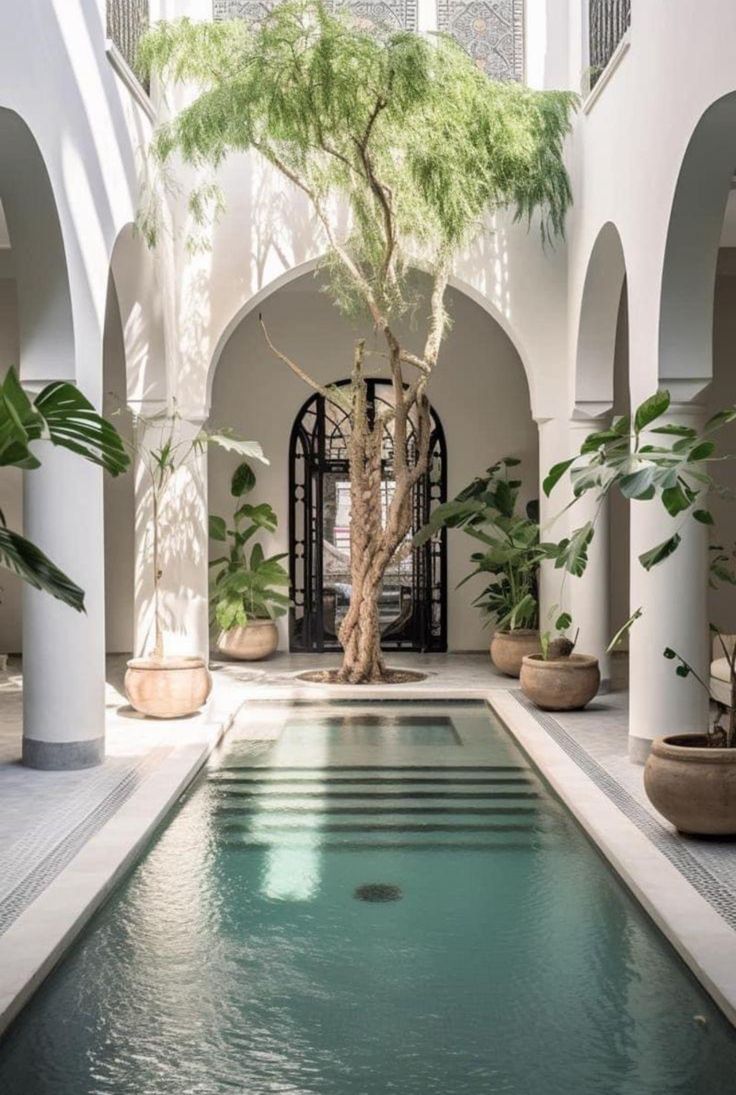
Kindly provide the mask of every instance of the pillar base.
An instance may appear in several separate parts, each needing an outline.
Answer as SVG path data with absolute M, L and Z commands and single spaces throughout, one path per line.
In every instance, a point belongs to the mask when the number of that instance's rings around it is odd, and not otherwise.
M 34 769 L 59 771 L 84 769 L 100 765 L 105 760 L 105 740 L 103 736 L 98 738 L 80 741 L 64 742 L 45 741 L 24 737 L 22 745 L 22 758 L 23 764 Z
M 629 735 L 628 742 L 628 752 L 629 760 L 633 763 L 644 765 L 646 762 L 650 753 L 653 740 L 649 738 L 640 738 L 633 735 Z

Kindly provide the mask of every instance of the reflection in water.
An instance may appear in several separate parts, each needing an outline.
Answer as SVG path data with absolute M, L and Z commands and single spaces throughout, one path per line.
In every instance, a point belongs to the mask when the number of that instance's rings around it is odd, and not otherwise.
M 279 740 L 239 741 L 231 735 L 216 767 L 192 794 L 119 893 L 97 916 L 82 940 L 34 999 L 0 1050 L 0 1092 L 14 1095 L 376 1095 L 731 1095 L 736 1067 L 736 1037 L 723 1017 L 482 705 L 340 705 L 321 710 L 250 711 L 242 725 L 272 740 L 278 718 Z

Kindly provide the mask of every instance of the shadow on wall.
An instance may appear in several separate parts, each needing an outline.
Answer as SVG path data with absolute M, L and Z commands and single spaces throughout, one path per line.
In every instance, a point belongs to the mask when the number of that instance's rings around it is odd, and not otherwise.
M 538 470 L 537 430 L 530 413 L 529 394 L 522 362 L 506 334 L 484 309 L 455 288 L 447 293 L 453 324 L 429 388 L 429 396 L 444 425 L 448 451 L 448 497 L 452 497 L 491 462 L 508 453 L 522 457 L 527 499 L 535 495 Z M 213 383 L 212 421 L 232 425 L 243 435 L 259 440 L 272 464 L 259 470 L 255 500 L 272 503 L 281 522 L 277 534 L 263 538 L 266 554 L 288 551 L 288 446 L 293 421 L 310 391 L 266 349 L 255 309 L 242 319 L 224 347 Z M 379 336 L 342 317 L 326 295 L 319 279 L 307 273 L 279 289 L 263 301 L 262 308 L 273 342 L 321 382 L 329 383 L 349 376 L 355 337 L 366 336 L 368 349 L 382 349 Z M 489 634 L 471 603 L 479 588 L 473 583 L 456 592 L 455 586 L 469 572 L 467 540 L 450 535 L 448 542 L 448 589 L 449 649 L 476 650 L 488 648 Z M 230 513 L 229 480 L 236 460 L 214 451 L 209 460 L 209 511 Z M 405 338 L 417 350 L 423 333 L 425 309 L 420 301 L 413 323 L 407 320 Z M 386 376 L 384 359 L 373 357 L 373 375 Z M 286 649 L 286 621 L 280 621 L 281 648 Z

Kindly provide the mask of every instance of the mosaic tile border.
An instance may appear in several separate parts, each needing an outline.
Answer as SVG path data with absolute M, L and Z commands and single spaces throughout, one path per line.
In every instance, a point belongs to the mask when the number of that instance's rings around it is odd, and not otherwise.
M 168 748 L 159 748 L 146 755 L 139 763 L 127 769 L 113 788 L 68 832 L 46 853 L 0 902 L 0 935 L 2 935 L 39 895 L 63 870 L 91 837 L 95 835 L 131 796 L 168 752 Z
M 622 813 L 630 820 L 671 863 L 732 929 L 736 930 L 736 888 L 718 878 L 689 851 L 682 838 L 665 828 L 586 751 L 551 715 L 536 708 L 521 693 L 515 691 L 514 696 L 520 704 Z

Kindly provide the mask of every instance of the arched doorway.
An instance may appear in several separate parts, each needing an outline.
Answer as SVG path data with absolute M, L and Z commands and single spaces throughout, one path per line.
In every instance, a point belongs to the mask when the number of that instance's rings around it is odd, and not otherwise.
M 297 415 L 291 434 L 289 454 L 289 557 L 293 606 L 290 613 L 289 641 L 291 651 L 317 652 L 338 650 L 338 629 L 350 602 L 350 494 L 348 452 L 350 425 L 348 413 L 318 393 L 305 402 Z M 384 582 L 379 608 L 384 649 L 443 653 L 447 648 L 447 592 L 446 532 L 442 530 L 423 547 L 409 551 L 393 563 Z M 447 458 L 444 430 L 433 410 L 429 470 L 413 490 L 413 531 L 426 524 L 433 507 L 447 499 Z M 390 503 L 392 487 L 393 441 L 388 427 L 384 433 L 382 467 L 382 497 L 384 508 Z M 390 401 L 391 383 L 385 379 L 367 380 L 367 401 L 371 417 Z

